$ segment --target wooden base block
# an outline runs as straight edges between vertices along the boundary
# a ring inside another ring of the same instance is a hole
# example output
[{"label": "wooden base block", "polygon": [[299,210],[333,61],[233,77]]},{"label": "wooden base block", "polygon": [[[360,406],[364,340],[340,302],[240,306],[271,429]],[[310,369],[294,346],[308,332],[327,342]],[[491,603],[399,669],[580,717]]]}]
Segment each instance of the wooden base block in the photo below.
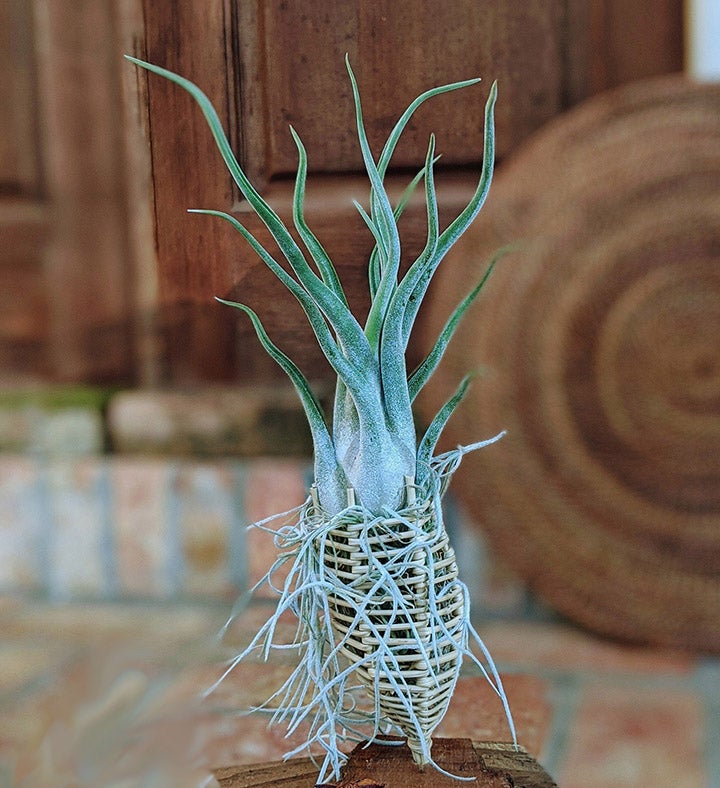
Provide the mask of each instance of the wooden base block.
[{"label": "wooden base block", "polygon": [[[258,788],[281,785],[285,788],[316,788],[319,784],[326,788],[442,788],[446,786],[456,788],[463,784],[428,766],[421,770],[413,761],[409,750],[405,745],[399,746],[372,744],[368,746],[359,745],[353,750],[344,768],[340,782],[317,783],[317,768],[309,758],[254,765],[222,768],[214,771],[221,788]],[[433,756],[442,768],[460,777],[476,777],[473,785],[482,788],[556,788],[556,784],[535,759],[521,747],[516,749],[511,743],[475,742],[469,739],[438,739],[433,740]]]}]

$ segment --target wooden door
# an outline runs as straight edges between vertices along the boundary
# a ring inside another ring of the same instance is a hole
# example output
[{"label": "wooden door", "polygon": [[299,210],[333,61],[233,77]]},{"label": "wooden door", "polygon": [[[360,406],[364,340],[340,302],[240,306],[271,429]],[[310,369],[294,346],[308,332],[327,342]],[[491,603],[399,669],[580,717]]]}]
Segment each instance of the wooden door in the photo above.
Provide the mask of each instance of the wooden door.
[{"label": "wooden door", "polygon": [[[236,210],[261,237],[267,237],[237,197],[198,110],[182,91],[158,78],[149,79],[121,59],[127,51],[181,72],[201,85],[218,107],[243,165],[267,198],[288,218],[295,154],[286,125],[292,121],[308,148],[311,169],[307,218],[335,260],[359,313],[366,307],[364,271],[371,242],[350,201],[367,195],[354,130],[344,55],[348,51],[360,82],[371,141],[375,150],[406,103],[428,86],[477,74],[485,79],[480,86],[432,101],[411,125],[388,181],[396,193],[423,159],[428,132],[435,130],[443,157],[438,180],[444,222],[460,209],[472,189],[480,163],[482,108],[491,80],[499,79],[498,138],[500,159],[564,108],[603,88],[641,76],[681,69],[681,0],[650,0],[637,12],[617,0],[448,0],[202,0],[1,0],[0,5],[0,146],[0,380],[173,384],[222,380],[269,381],[281,374],[262,352],[247,321],[211,300],[214,295],[235,297],[259,308],[274,339],[299,360],[312,378],[328,375],[298,307],[226,225],[186,214],[188,206]],[[405,256],[410,260],[424,237],[424,209],[419,201],[402,221]]]},{"label": "wooden door", "polygon": [[0,368],[28,374],[45,366],[43,339],[48,331],[48,301],[42,285],[42,253],[49,221],[43,200],[44,182],[38,154],[40,125],[37,113],[37,97],[36,67],[32,43],[33,26],[30,6],[20,0],[0,5],[0,71],[4,76],[0,83],[0,239]]},{"label": "wooden door", "polygon": [[[395,160],[400,173],[391,177],[392,188],[400,189],[423,160],[430,128],[438,132],[440,150],[453,172],[441,182],[445,220],[472,192],[482,150],[482,109],[491,80],[500,76],[499,140],[501,153],[560,110],[562,92],[561,3],[538,0],[527,2],[523,21],[498,7],[481,16],[476,0],[439,5],[434,2],[281,2],[169,3],[152,1],[145,4],[146,58],[192,78],[211,98],[227,124],[231,140],[249,174],[286,221],[289,217],[296,156],[287,123],[292,123],[308,148],[311,176],[308,186],[307,219],[330,253],[359,313],[366,308],[364,268],[372,242],[351,202],[365,197],[368,190],[355,137],[351,96],[343,59],[348,51],[361,85],[371,141],[375,150],[404,106],[426,87],[479,74],[485,77],[484,86],[435,101],[414,123]],[[155,198],[162,329],[170,378],[176,381],[237,378],[247,381],[272,379],[278,372],[259,347],[247,319],[212,302],[215,295],[246,301],[262,315],[271,334],[314,378],[327,375],[298,306],[231,229],[214,219],[186,216],[185,207],[233,209],[263,241],[269,236],[237,197],[193,100],[172,84],[151,76],[148,85]],[[407,257],[417,250],[424,234],[424,209],[419,204],[402,223]],[[543,64],[543,69],[529,68],[530,62]]]},{"label": "wooden door", "polygon": [[[518,3],[460,0],[439,4],[433,0],[313,0],[273,2],[246,0],[203,3],[145,0],[146,40],[141,56],[191,78],[209,95],[225,122],[232,143],[250,177],[288,222],[296,153],[287,125],[291,123],[306,144],[310,165],[307,212],[309,223],[328,249],[360,315],[366,307],[364,272],[371,241],[350,200],[368,195],[354,132],[351,95],[342,57],[347,52],[358,76],[372,148],[377,151],[394,120],[417,94],[433,85],[479,75],[483,85],[436,99],[418,113],[398,151],[389,184],[397,192],[423,160],[429,131],[436,131],[443,167],[438,182],[444,222],[451,220],[472,192],[481,163],[483,106],[491,81],[499,79],[497,115],[498,153],[500,159],[561,110],[619,78],[613,69],[599,70],[593,59],[593,42],[604,40],[608,63],[617,56],[606,17],[590,4],[563,0],[528,0]],[[148,84],[159,280],[159,326],[168,381],[240,379],[247,382],[266,381],[280,374],[261,350],[247,318],[213,303],[213,295],[245,301],[262,315],[270,335],[316,379],[328,375],[299,308],[231,228],[216,219],[187,215],[184,209],[196,207],[235,211],[263,241],[269,236],[236,194],[197,108],[181,89],[153,75]],[[419,201],[401,222],[405,260],[411,260],[423,241],[425,230],[424,208]],[[666,70],[670,60],[664,51],[649,69]]]},{"label": "wooden door", "polygon": [[[137,266],[133,237],[142,231],[143,222],[130,197],[138,190],[149,195],[148,159],[137,165],[138,178],[130,175],[131,164],[143,150],[135,144],[137,122],[126,118],[134,105],[124,100],[122,53],[142,28],[142,7],[132,0],[5,0],[0,5],[0,172],[0,383],[26,384],[40,381],[132,383],[140,378],[141,347]],[[139,154],[130,155],[129,142]]]}]

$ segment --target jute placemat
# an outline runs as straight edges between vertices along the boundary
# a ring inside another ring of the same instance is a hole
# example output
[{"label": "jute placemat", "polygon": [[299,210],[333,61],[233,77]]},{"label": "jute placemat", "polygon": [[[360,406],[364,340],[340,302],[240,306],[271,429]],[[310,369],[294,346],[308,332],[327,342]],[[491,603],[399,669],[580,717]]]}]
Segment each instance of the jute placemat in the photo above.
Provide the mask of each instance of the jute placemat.
[{"label": "jute placemat", "polygon": [[510,241],[521,241],[520,249],[502,261],[479,302],[466,317],[419,409],[427,414],[448,396],[463,373],[475,367],[483,372],[446,430],[447,443],[469,442],[506,427],[508,436],[496,445],[467,456],[452,488],[465,500],[499,552],[538,593],[566,615],[600,632],[631,640],[720,652],[720,85],[694,85],[675,77],[640,83],[599,96],[548,125],[498,171],[487,206],[440,271],[422,331],[427,350],[457,300],[477,282],[492,251]]}]

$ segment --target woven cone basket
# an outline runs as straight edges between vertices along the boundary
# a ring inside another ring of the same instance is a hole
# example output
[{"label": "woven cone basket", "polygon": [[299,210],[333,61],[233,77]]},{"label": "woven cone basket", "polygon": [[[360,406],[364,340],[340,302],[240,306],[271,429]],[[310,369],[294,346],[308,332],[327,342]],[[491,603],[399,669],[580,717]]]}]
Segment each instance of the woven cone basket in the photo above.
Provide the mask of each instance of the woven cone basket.
[{"label": "woven cone basket", "polygon": [[356,674],[373,700],[380,717],[396,726],[405,734],[415,762],[422,764],[428,763],[432,733],[445,714],[455,686],[462,657],[462,639],[466,589],[459,581],[455,557],[441,518],[436,517],[436,500],[416,501],[414,487],[408,482],[406,490],[406,505],[395,517],[368,519],[363,510],[354,506],[354,494],[349,490],[349,507],[337,527],[327,530],[322,552],[324,568],[343,589],[342,596],[333,593],[329,599],[332,623],[341,651],[356,668]]}]

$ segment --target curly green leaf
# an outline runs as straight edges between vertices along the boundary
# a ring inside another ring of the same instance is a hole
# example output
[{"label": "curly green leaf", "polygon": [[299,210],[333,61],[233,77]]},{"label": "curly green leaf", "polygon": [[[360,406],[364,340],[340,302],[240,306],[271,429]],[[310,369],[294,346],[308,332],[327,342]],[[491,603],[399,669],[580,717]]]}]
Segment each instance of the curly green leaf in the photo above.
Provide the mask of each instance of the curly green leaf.
[{"label": "curly green leaf", "polygon": [[408,386],[412,402],[433,374],[441,360],[449,344],[462,317],[484,287],[499,259],[510,250],[509,246],[498,251],[491,261],[484,275],[478,284],[457,306],[446,323],[435,345],[428,355],[411,375],[408,381]]}]

